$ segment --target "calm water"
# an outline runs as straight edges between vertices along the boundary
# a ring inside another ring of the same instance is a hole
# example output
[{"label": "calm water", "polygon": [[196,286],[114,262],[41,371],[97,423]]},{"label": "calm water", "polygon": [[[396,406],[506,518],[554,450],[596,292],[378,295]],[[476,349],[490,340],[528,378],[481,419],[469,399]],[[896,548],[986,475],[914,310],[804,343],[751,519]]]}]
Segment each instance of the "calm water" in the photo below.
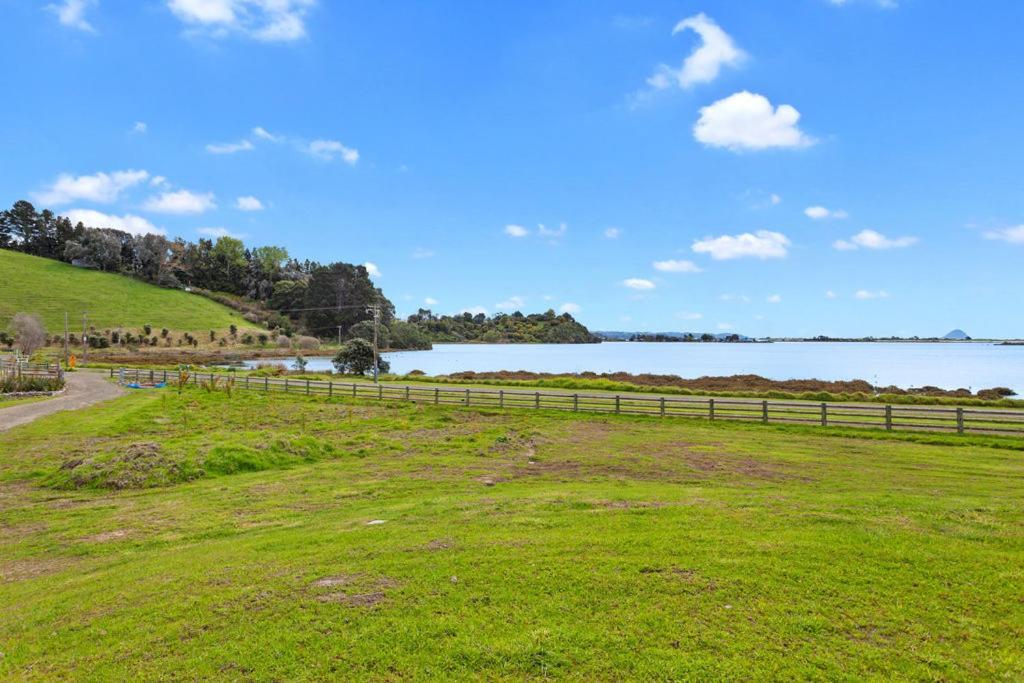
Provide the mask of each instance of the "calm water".
[{"label": "calm water", "polygon": [[[524,370],[537,372],[570,373],[586,371],[673,374],[688,378],[752,373],[775,379],[867,380],[878,385],[893,385],[906,388],[928,384],[948,389],[1006,386],[1024,395],[1024,346],[1002,346],[980,343],[789,343],[753,344],[645,343],[605,343],[590,345],[490,345],[438,344],[430,351],[397,352],[385,354],[394,373],[406,373],[415,369],[434,375],[462,371]],[[309,369],[330,369],[330,358],[309,358]]]}]

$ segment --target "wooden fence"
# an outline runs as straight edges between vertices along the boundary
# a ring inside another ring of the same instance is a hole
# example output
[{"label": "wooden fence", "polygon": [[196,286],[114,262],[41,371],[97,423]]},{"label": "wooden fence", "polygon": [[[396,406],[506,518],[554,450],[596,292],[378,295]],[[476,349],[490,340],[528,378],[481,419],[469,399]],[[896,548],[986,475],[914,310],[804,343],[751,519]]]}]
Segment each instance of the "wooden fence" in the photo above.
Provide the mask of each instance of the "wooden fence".
[{"label": "wooden fence", "polygon": [[18,361],[11,358],[0,358],[0,375],[11,375],[19,377],[44,377],[58,380],[63,379],[63,370],[59,363],[47,364],[35,364],[22,361]]},{"label": "wooden fence", "polygon": [[522,408],[597,413],[699,418],[715,421],[735,421],[894,430],[1024,436],[1024,410],[943,406],[768,400],[737,398],[715,398],[593,393],[569,393],[550,391],[509,390],[473,387],[464,388],[351,382],[227,375],[220,373],[200,373],[121,368],[117,373],[124,381],[177,383],[185,376],[188,383],[199,385],[204,382],[224,382],[233,377],[237,389],[334,397],[407,401],[431,404],[507,409]]}]

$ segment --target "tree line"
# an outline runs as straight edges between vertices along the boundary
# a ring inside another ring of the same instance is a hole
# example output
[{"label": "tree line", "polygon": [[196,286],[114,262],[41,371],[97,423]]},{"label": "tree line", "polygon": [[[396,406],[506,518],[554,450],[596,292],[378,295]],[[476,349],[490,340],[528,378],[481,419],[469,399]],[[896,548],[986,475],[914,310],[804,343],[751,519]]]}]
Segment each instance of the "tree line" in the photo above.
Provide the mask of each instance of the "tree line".
[{"label": "tree line", "polygon": [[155,285],[192,290],[241,311],[250,322],[263,324],[288,336],[298,332],[321,338],[373,339],[375,307],[379,312],[378,342],[382,348],[407,349],[430,348],[431,342],[587,343],[600,341],[569,314],[546,313],[526,315],[519,312],[490,316],[468,313],[441,317],[423,308],[403,321],[396,319],[394,304],[373,283],[365,267],[339,261],[325,264],[291,258],[286,248],[276,245],[247,247],[242,240],[230,236],[192,241],[152,234],[136,235],[114,229],[72,224],[70,220],[47,209],[39,210],[23,199],[0,213],[0,247],[93,269],[130,276]]}]

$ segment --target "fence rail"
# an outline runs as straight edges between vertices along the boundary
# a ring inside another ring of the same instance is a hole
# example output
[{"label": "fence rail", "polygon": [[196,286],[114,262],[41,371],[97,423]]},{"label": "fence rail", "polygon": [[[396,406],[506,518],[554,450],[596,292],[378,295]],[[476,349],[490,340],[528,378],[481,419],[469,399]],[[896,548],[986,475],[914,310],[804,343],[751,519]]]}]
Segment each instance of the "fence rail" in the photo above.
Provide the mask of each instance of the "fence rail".
[{"label": "fence rail", "polygon": [[[578,412],[696,418],[714,421],[738,421],[894,430],[1024,436],[1024,411],[946,406],[828,403],[732,398],[710,398],[619,394],[572,393],[469,387],[465,388],[349,382],[245,376],[235,376],[235,387],[241,389],[323,396],[406,401],[432,404],[509,409],[516,408],[558,410]],[[178,383],[183,379],[195,385],[229,379],[225,374],[122,368],[116,372],[121,381]]]},{"label": "fence rail", "polygon": [[59,363],[47,364],[37,364],[15,360],[11,358],[0,358],[0,375],[13,375],[19,377],[45,377],[59,380],[63,378],[63,370]]}]

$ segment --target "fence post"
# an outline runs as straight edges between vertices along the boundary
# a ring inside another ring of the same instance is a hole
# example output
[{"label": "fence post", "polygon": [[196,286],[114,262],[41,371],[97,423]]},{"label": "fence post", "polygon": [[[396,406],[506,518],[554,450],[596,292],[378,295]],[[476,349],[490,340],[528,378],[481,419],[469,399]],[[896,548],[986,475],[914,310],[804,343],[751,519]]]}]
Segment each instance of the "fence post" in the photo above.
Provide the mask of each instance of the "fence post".
[{"label": "fence post", "polygon": [[286,377],[284,381],[284,389],[285,393],[288,393],[289,387],[289,381],[287,377]]},{"label": "fence post", "polygon": [[499,406],[500,408],[504,408],[504,392],[503,390],[499,390]]},{"label": "fence post", "polygon": [[382,401],[383,399],[383,385],[379,384],[378,385],[378,400]]},{"label": "fence post", "polygon": [[470,405],[470,390],[468,387],[465,391],[465,405],[468,406]]},{"label": "fence post", "polygon": [[892,406],[887,404],[885,407],[885,427],[887,431],[892,431]]},{"label": "fence post", "polygon": [[540,407],[540,392],[535,392],[535,409],[539,409]]},{"label": "fence post", "polygon": [[357,385],[353,380],[352,387],[352,394],[353,398],[357,397]]},{"label": "fence post", "polygon": [[328,390],[329,388],[328,394],[329,398],[334,396],[333,395],[333,381],[329,379],[329,383]]},{"label": "fence post", "polygon": [[248,390],[250,386],[250,376],[247,375],[245,378],[245,388]]},{"label": "fence post", "polygon": [[434,401],[435,405],[439,405],[439,387],[435,387],[434,394]]},{"label": "fence post", "polygon": [[306,394],[309,395],[310,393],[310,381],[308,378],[306,381]]},{"label": "fence post", "polygon": [[265,393],[269,393],[269,377],[265,377],[265,385],[264,387]]},{"label": "fence post", "polygon": [[957,426],[957,430],[958,434],[964,434],[964,410],[962,407],[958,407],[956,412]]},{"label": "fence post", "polygon": [[165,382],[166,383],[168,378],[167,374],[167,370],[164,370],[163,373],[163,382]]},{"label": "fence post", "polygon": [[769,420],[768,405],[768,401],[764,400],[762,403],[762,423],[767,424]]},{"label": "fence post", "polygon": [[828,423],[827,416],[827,403],[823,402],[821,404],[821,426],[825,427]]},{"label": "fence post", "polygon": [[573,401],[574,399],[573,406],[573,410],[574,412],[578,412],[579,402],[579,397],[578,393],[573,395]]},{"label": "fence post", "polygon": [[709,398],[709,419],[713,421],[715,418],[715,402],[713,398]]},{"label": "fence post", "polygon": [[663,417],[666,415],[666,401],[664,397],[660,397],[660,416]]},{"label": "fence post", "polygon": [[405,387],[405,401],[409,402],[410,398],[410,388],[407,384]]},{"label": "fence post", "polygon": [[620,396],[616,394],[615,399],[615,412],[616,414],[620,414]]}]

